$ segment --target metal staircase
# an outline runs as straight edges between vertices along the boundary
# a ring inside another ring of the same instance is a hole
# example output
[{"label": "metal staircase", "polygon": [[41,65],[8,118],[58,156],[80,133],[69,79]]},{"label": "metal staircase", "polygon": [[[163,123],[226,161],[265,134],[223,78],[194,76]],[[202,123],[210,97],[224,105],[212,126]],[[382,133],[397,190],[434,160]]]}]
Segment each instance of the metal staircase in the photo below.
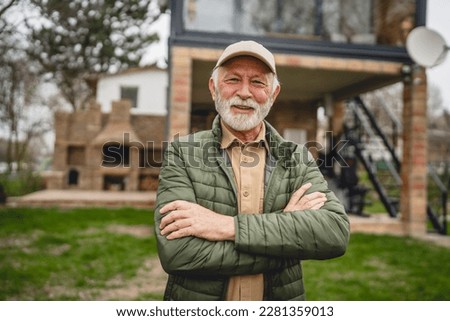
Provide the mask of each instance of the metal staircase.
[{"label": "metal staircase", "polygon": [[[387,108],[385,109],[391,123],[392,130],[387,134],[383,131],[372,113],[360,97],[355,97],[347,102],[347,111],[344,126],[343,140],[347,142],[342,154],[354,154],[364,167],[372,184],[390,217],[397,217],[399,212],[399,204],[401,185],[400,168],[401,164],[396,151],[396,143],[399,135],[402,131],[401,124]],[[427,215],[434,230],[441,234],[447,234],[447,203],[448,191],[429,165],[429,183],[434,185],[428,193],[430,197],[427,203]]]}]

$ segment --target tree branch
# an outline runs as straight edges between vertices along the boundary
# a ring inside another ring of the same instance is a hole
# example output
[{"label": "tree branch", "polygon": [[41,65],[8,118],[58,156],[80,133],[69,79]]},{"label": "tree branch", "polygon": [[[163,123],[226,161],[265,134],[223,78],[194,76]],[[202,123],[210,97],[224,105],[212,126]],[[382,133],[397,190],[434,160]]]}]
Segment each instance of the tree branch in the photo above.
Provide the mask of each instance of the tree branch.
[{"label": "tree branch", "polygon": [[0,17],[17,1],[15,0],[10,0],[9,3],[5,4],[3,8],[0,8]]}]

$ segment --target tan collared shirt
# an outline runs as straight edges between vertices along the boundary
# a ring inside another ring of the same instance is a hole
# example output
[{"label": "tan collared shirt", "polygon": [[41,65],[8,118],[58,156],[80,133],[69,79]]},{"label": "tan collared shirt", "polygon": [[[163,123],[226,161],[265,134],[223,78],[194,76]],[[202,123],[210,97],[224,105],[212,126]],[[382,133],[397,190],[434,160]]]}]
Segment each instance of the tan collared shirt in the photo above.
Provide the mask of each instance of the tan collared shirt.
[{"label": "tan collared shirt", "polygon": [[[262,213],[263,209],[264,185],[264,172],[266,155],[265,128],[264,123],[255,141],[246,143],[242,142],[237,138],[221,123],[222,131],[222,135],[221,148],[226,149],[230,158],[237,188],[238,198],[238,208],[240,214],[257,214]],[[243,301],[250,300],[255,301],[263,299],[264,283],[263,274],[247,275],[230,277],[226,300],[236,300]]]}]

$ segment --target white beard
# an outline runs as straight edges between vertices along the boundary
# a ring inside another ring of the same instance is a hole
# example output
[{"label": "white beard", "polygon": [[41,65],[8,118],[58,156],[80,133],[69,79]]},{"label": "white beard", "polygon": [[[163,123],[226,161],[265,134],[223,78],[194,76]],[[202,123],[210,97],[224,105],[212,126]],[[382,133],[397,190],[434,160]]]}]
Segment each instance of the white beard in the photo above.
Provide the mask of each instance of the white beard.
[{"label": "white beard", "polygon": [[[217,111],[225,123],[233,129],[237,131],[247,131],[257,127],[265,118],[268,114],[273,103],[272,97],[269,98],[266,103],[260,105],[251,98],[244,100],[237,97],[234,97],[230,99],[223,99],[216,89],[216,95],[215,106]],[[231,105],[238,105],[252,108],[255,111],[249,115],[245,114],[238,114],[234,115],[231,110]]]}]

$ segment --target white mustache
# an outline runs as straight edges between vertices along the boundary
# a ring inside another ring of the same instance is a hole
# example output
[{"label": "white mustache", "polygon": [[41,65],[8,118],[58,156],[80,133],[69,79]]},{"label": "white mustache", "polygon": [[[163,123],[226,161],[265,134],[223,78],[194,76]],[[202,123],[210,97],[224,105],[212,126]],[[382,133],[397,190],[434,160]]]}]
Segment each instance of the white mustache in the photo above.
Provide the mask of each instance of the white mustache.
[{"label": "white mustache", "polygon": [[257,109],[259,106],[256,102],[251,99],[249,99],[243,100],[237,97],[236,97],[229,99],[229,106],[243,107],[246,108]]}]

